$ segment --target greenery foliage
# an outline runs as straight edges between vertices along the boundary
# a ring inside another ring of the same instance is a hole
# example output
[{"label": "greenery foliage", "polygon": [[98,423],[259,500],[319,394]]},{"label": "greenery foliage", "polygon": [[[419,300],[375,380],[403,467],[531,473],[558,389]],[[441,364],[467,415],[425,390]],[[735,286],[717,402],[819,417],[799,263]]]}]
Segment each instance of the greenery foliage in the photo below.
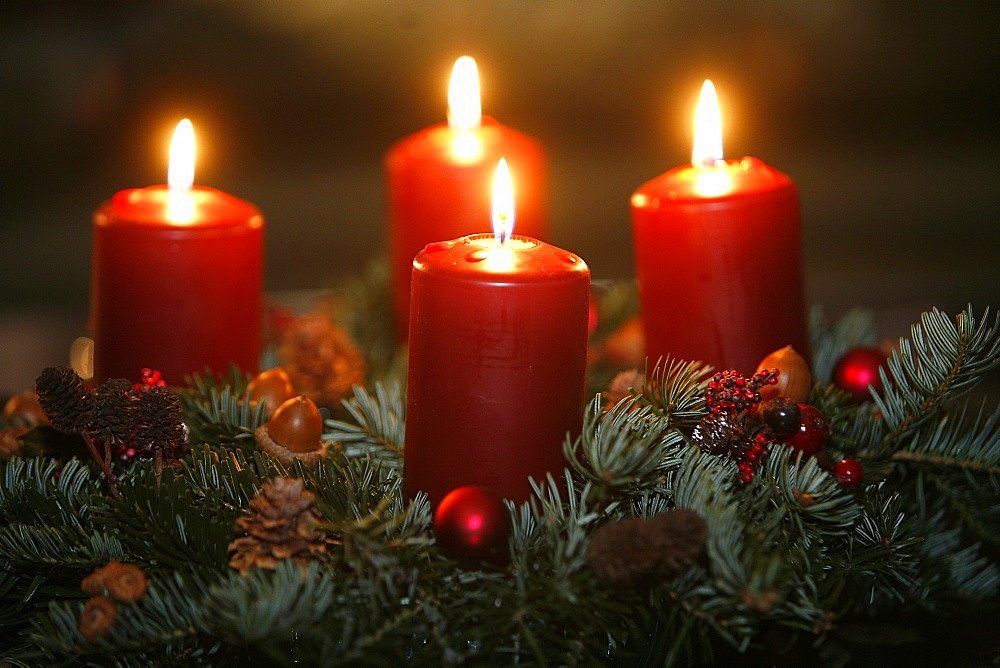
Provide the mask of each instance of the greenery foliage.
[{"label": "greenery foliage", "polygon": [[[911,639],[926,616],[995,612],[1000,584],[1000,409],[973,406],[968,392],[1000,362],[1000,320],[967,310],[952,319],[936,310],[925,314],[892,354],[882,393],[858,405],[828,382],[831,367],[842,351],[873,339],[870,317],[859,311],[828,327],[817,314],[813,322],[816,383],[809,399],[831,422],[831,437],[822,456],[808,457],[778,446],[745,488],[734,485],[735,463],[690,445],[691,429],[705,416],[704,391],[711,370],[699,363],[666,359],[647,370],[648,393],[635,392],[611,407],[597,394],[585,409],[583,433],[564,444],[569,468],[534,484],[535,496],[521,505],[510,504],[509,563],[503,567],[457,563],[437,546],[427,499],[402,499],[404,395],[397,381],[356,388],[338,419],[327,419],[325,438],[336,443],[316,467],[286,466],[254,446],[253,431],[267,418],[239,398],[248,380],[240,375],[194,378],[180,393],[192,448],[177,464],[158,473],[150,460],[137,460],[119,470],[120,500],[110,495],[100,469],[86,455],[13,457],[0,464],[0,657],[16,665],[235,665],[264,657],[273,664],[441,664],[476,663],[663,665],[735,661],[842,665],[844,657],[878,641],[853,642],[857,628],[893,629],[894,642]],[[587,562],[589,539],[603,525],[629,517],[649,517],[674,508],[690,509],[706,520],[705,557],[674,578],[639,588],[617,586],[596,577]],[[246,512],[262,484],[275,477],[301,477],[313,495],[327,539],[328,557],[301,568],[288,561],[241,576],[227,564],[236,518]],[[112,559],[139,565],[150,581],[145,597],[122,605],[106,636],[88,640],[80,631],[83,578]],[[854,490],[839,485],[827,464],[847,455],[863,462],[866,483]]]}]

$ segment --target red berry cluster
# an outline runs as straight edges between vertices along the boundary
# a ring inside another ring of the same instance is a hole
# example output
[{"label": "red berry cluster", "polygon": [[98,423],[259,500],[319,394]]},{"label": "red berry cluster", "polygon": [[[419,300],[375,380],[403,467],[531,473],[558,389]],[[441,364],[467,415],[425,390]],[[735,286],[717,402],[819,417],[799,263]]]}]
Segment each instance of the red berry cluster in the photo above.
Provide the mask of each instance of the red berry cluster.
[{"label": "red berry cluster", "polygon": [[734,482],[738,488],[743,488],[751,482],[756,472],[757,466],[769,456],[771,447],[773,442],[768,436],[765,431],[760,431],[755,436],[753,442],[743,455],[741,459],[738,463],[738,470]]},{"label": "red berry cluster", "polygon": [[160,371],[144,367],[141,371],[141,382],[133,384],[135,390],[144,392],[154,387],[167,387],[167,382],[163,379]]},{"label": "red berry cluster", "polygon": [[773,385],[777,383],[779,373],[778,369],[769,370],[763,369],[748,379],[734,370],[721,371],[715,374],[707,386],[705,394],[706,405],[710,412],[717,415],[724,412],[739,413],[748,413],[761,401],[760,388],[765,385]]}]

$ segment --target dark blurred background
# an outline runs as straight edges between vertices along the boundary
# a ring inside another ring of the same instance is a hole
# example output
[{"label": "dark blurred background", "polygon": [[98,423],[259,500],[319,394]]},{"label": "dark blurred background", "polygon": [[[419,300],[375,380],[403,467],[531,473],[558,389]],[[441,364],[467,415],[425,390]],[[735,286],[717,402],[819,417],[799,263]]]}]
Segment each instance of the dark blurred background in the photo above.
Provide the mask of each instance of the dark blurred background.
[{"label": "dark blurred background", "polygon": [[383,153],[394,140],[445,118],[447,80],[455,58],[468,53],[480,63],[484,112],[540,139],[551,153],[551,241],[586,258],[597,278],[630,277],[633,272],[628,197],[639,184],[689,159],[694,105],[703,79],[713,78],[721,98],[727,158],[753,154],[796,178],[802,195],[808,296],[834,316],[854,305],[872,307],[887,337],[903,336],[922,309],[1000,306],[998,227],[1000,220],[1000,2],[978,2],[748,2],[645,0],[367,2],[363,0],[82,2],[7,2],[0,11],[0,393],[25,389],[45,364],[64,363],[72,338],[86,332],[91,212],[117,189],[164,182],[168,141],[178,119],[191,117],[200,140],[196,181],[255,201],[268,216],[266,288],[278,292],[317,288],[359,270],[384,248]]}]

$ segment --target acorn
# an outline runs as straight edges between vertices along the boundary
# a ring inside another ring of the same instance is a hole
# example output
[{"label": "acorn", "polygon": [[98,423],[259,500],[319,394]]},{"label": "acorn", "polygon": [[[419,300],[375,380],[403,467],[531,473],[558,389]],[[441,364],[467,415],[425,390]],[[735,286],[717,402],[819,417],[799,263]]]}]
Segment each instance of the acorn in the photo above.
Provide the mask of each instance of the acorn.
[{"label": "acorn", "polygon": [[255,433],[256,442],[261,449],[274,456],[286,466],[291,466],[297,458],[310,465],[314,465],[326,453],[326,444],[322,440],[323,422],[321,414],[313,401],[304,395],[300,395],[287,400],[276,409],[268,422],[258,428]]},{"label": "acorn", "polygon": [[778,396],[785,397],[797,403],[804,403],[812,386],[812,378],[811,371],[807,362],[792,346],[788,345],[771,353],[764,358],[757,367],[757,372],[766,369],[778,369],[779,373],[776,384],[762,386],[759,391],[763,401]]},{"label": "acorn", "polygon": [[16,419],[27,425],[31,426],[50,423],[43,410],[34,390],[27,390],[11,397],[5,404],[2,413],[4,419],[9,423]]},{"label": "acorn", "polygon": [[287,372],[280,366],[260,372],[248,385],[246,389],[246,395],[254,408],[261,400],[265,401],[269,417],[273,415],[277,408],[289,399],[296,396],[295,388]]}]

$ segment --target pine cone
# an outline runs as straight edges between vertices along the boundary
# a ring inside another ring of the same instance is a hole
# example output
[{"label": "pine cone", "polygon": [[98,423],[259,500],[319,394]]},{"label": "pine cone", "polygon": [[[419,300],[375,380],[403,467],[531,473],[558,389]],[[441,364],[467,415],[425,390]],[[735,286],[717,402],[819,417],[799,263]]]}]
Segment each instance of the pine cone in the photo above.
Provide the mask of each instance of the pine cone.
[{"label": "pine cone", "polygon": [[121,603],[132,603],[143,597],[147,588],[147,578],[140,568],[132,564],[127,564],[114,560],[96,570],[81,581],[81,589],[87,594],[94,596],[106,593],[113,599]]},{"label": "pine cone", "polygon": [[304,488],[303,479],[275,478],[261,486],[257,495],[250,503],[251,513],[236,519],[235,530],[248,534],[237,538],[228,547],[232,555],[229,564],[244,576],[253,568],[274,569],[281,560],[291,559],[304,569],[311,561],[324,559],[326,552],[325,534],[314,527],[320,516],[313,506],[314,495]]},{"label": "pine cone", "polygon": [[128,379],[110,379],[96,389],[96,412],[90,430],[91,437],[100,442],[117,445],[131,442],[135,429],[135,422],[138,408],[139,394]]},{"label": "pine cone", "polygon": [[328,317],[318,314],[309,314],[296,319],[284,333],[278,351],[278,355],[294,386],[320,406],[336,407],[344,397],[350,394],[354,385],[365,383],[366,366],[361,353],[345,331],[333,325]]},{"label": "pine cone", "polygon": [[636,369],[618,372],[611,381],[607,390],[601,394],[605,400],[605,409],[609,410],[622,400],[632,396],[633,390],[641,394],[645,388],[645,375]]},{"label": "pine cone", "polygon": [[179,397],[165,387],[152,387],[142,393],[138,403],[137,426],[135,437],[136,450],[142,456],[151,456],[154,450],[161,449],[168,459],[176,459],[182,455],[185,448],[187,439]]},{"label": "pine cone", "polygon": [[81,612],[79,622],[79,629],[83,637],[92,643],[97,637],[107,636],[110,628],[114,623],[117,615],[117,609],[114,602],[102,596],[93,596],[85,605]]},{"label": "pine cone", "polygon": [[82,378],[70,367],[46,367],[36,381],[36,392],[43,410],[54,428],[67,433],[79,433],[86,430],[94,417],[95,407],[95,399],[93,393],[87,389]]},{"label": "pine cone", "polygon": [[753,443],[747,437],[740,417],[729,413],[708,414],[694,429],[691,438],[692,443],[698,446],[702,451],[719,456],[729,458],[735,461],[741,461],[746,452]]},{"label": "pine cone", "polygon": [[707,537],[707,528],[703,519],[691,510],[677,509],[657,515],[653,519],[627,518],[601,527],[595,531],[588,548],[587,561],[597,576],[613,584],[636,587],[672,578],[700,557]]}]

